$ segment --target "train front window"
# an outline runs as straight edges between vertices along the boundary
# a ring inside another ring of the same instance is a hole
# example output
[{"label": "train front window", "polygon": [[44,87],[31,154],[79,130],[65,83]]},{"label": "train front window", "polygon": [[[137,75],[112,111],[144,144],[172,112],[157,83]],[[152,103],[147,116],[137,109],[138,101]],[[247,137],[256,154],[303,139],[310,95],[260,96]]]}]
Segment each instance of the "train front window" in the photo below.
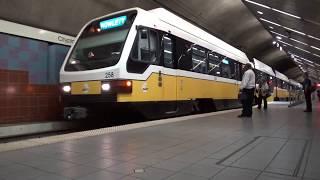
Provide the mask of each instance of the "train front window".
[{"label": "train front window", "polygon": [[108,18],[96,21],[87,26],[81,35],[76,44],[65,67],[65,71],[81,71],[97,69],[104,68],[116,65],[119,61],[126,39],[134,19],[135,14],[130,16],[126,15],[122,15]]}]

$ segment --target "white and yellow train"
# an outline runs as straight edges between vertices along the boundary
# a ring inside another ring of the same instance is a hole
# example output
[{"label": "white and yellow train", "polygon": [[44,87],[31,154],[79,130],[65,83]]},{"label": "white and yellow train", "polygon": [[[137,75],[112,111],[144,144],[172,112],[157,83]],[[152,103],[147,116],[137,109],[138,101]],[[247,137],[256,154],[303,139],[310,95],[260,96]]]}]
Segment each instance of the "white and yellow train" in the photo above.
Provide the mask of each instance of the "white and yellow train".
[{"label": "white and yellow train", "polygon": [[146,11],[139,8],[132,8],[92,20],[83,27],[76,39],[76,43],[72,47],[67,56],[60,72],[60,80],[63,87],[65,107],[65,118],[84,118],[88,112],[99,109],[103,111],[128,107],[140,112],[148,118],[179,115],[197,111],[204,111],[219,110],[239,107],[238,96],[239,86],[242,74],[241,70],[242,65],[249,62],[246,54],[168,11],[162,8]]}]

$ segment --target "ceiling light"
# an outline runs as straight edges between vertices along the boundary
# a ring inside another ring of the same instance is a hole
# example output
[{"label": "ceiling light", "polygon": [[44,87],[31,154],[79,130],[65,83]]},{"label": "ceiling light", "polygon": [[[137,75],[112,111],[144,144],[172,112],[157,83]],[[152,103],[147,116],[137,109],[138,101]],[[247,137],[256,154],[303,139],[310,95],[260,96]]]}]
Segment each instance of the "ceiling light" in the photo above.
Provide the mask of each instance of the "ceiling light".
[{"label": "ceiling light", "polygon": [[270,31],[270,32],[279,36],[288,38],[290,38],[286,36],[281,34],[274,31]]},{"label": "ceiling light", "polygon": [[313,46],[310,47],[312,48],[320,51],[320,48]]},{"label": "ceiling light", "polygon": [[280,40],[283,38],[279,36],[275,37]]},{"label": "ceiling light", "polygon": [[290,44],[280,40],[278,41],[284,44],[289,46],[294,47],[294,46]]},{"label": "ceiling light", "polygon": [[307,35],[304,33],[293,29],[283,26],[283,28],[284,28],[291,31],[295,32],[302,35]]},{"label": "ceiling light", "polygon": [[303,19],[300,17],[289,13],[276,9],[272,8],[272,10],[280,13],[283,14],[293,17],[299,19]]},{"label": "ceiling light", "polygon": [[281,25],[271,21],[267,20],[263,18],[260,18],[260,20],[264,21],[277,26],[281,27]]},{"label": "ceiling light", "polygon": [[273,41],[273,45],[277,44],[276,43],[276,41]]},{"label": "ceiling light", "polygon": [[257,11],[258,14],[263,15],[264,13],[260,11]]},{"label": "ceiling light", "polygon": [[245,0],[248,2],[252,4],[259,5],[257,6],[263,7],[269,9],[270,9],[272,8],[263,4],[258,3],[250,0]]},{"label": "ceiling light", "polygon": [[275,29],[271,26],[269,26],[270,29]]},{"label": "ceiling light", "polygon": [[315,56],[320,57],[320,55],[316,54],[312,54]]},{"label": "ceiling light", "polygon": [[315,39],[320,41],[320,38],[315,37],[310,35],[307,36],[310,38]]},{"label": "ceiling light", "polygon": [[280,47],[280,51],[282,51],[283,50],[281,46]]},{"label": "ceiling light", "polygon": [[297,42],[301,44],[308,45],[308,44],[295,39],[292,38],[288,38],[291,40]]},{"label": "ceiling light", "polygon": [[295,48],[308,53],[312,53],[311,52],[296,46],[294,46]]}]

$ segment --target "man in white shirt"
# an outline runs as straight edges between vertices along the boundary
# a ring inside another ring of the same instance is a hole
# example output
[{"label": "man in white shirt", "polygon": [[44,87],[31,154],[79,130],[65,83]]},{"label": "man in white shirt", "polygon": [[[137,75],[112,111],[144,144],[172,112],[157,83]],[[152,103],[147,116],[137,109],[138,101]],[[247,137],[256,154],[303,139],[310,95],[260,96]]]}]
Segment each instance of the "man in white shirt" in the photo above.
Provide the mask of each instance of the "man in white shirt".
[{"label": "man in white shirt", "polygon": [[240,98],[242,102],[243,107],[242,114],[237,117],[251,117],[252,115],[252,105],[254,97],[255,86],[255,74],[250,63],[247,63],[244,68],[243,70],[244,72],[242,79],[242,81],[240,87],[240,94],[241,92]]}]

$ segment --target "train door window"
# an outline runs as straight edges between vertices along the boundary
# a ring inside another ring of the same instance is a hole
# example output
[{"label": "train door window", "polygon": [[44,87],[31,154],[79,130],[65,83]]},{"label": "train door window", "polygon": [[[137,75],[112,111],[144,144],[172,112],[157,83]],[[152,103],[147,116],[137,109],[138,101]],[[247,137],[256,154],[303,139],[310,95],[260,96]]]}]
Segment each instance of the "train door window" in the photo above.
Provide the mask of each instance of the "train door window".
[{"label": "train door window", "polygon": [[213,52],[209,52],[208,55],[208,73],[209,75],[218,76],[220,77],[221,76],[220,63],[221,63],[220,59],[219,54]]},{"label": "train door window", "polygon": [[206,54],[206,50],[203,48],[199,46],[194,46],[192,49],[192,65],[193,65],[191,70],[194,72],[203,73],[207,74],[207,69]]},{"label": "train door window", "polygon": [[175,36],[174,38],[175,40],[175,44],[174,57],[177,61],[177,65],[179,69],[190,71],[192,68],[192,56],[191,51],[192,47],[192,43],[190,43],[190,42]]},{"label": "train door window", "polygon": [[237,64],[235,60],[229,59],[230,73],[230,74],[229,78],[232,79],[237,80],[237,75],[236,64]]},{"label": "train door window", "polygon": [[133,60],[140,62],[148,63],[153,64],[157,64],[158,62],[157,54],[158,40],[158,36],[157,32],[148,28],[139,28],[138,32],[137,39],[133,48],[132,56]]},{"label": "train door window", "polygon": [[221,61],[221,77],[228,78],[228,79],[232,79],[232,74],[230,66],[230,60],[226,57],[224,57]]},{"label": "train door window", "polygon": [[165,67],[174,68],[173,55],[173,48],[172,39],[167,35],[163,35],[162,39],[163,51],[163,55],[164,65]]}]

